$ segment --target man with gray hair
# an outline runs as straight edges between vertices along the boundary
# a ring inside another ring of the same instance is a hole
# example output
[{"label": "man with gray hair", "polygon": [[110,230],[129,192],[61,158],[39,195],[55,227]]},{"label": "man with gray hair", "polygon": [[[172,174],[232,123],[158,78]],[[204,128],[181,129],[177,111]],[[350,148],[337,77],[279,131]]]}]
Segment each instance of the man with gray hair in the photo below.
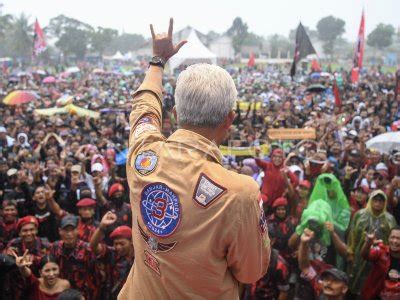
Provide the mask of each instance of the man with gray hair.
[{"label": "man with gray hair", "polygon": [[171,18],[168,34],[156,34],[150,25],[153,41],[153,57],[143,83],[133,95],[133,104],[130,120],[129,152],[127,162],[127,175],[131,193],[133,240],[135,251],[135,262],[124,286],[119,295],[119,299],[239,299],[239,283],[251,283],[257,281],[267,270],[270,253],[270,247],[265,218],[261,205],[258,185],[251,177],[238,174],[224,169],[218,145],[225,140],[235,116],[234,109],[237,93],[233,80],[227,72],[220,67],[206,64],[191,65],[177,79],[175,116],[180,128],[167,139],[161,134],[162,114],[162,81],[164,64],[186,43],[172,44],[173,21]]}]

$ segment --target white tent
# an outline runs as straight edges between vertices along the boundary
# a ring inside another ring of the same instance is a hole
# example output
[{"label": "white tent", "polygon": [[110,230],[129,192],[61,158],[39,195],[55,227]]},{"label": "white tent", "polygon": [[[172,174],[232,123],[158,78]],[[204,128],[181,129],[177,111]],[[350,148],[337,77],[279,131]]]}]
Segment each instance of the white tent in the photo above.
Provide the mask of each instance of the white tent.
[{"label": "white tent", "polygon": [[183,64],[191,65],[191,64],[203,62],[207,63],[216,64],[217,60],[217,56],[212,52],[205,46],[203,44],[199,39],[194,29],[192,29],[187,40],[188,42],[181,48],[177,54],[172,57],[169,62],[171,71],[172,71],[179,66]]},{"label": "white tent", "polygon": [[110,56],[104,56],[104,59],[109,60],[124,60],[124,55],[121,55],[123,54],[119,51],[117,51],[114,55]]}]

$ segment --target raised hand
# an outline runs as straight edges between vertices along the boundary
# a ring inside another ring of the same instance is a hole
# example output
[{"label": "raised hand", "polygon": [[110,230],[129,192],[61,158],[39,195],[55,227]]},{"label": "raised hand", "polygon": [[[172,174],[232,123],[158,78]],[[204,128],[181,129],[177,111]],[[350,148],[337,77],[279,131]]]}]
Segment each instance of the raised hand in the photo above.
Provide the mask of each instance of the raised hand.
[{"label": "raised hand", "polygon": [[175,45],[174,47],[172,39],[173,35],[173,18],[171,18],[169,25],[168,34],[164,33],[159,34],[155,34],[154,29],[152,24],[150,24],[150,28],[153,42],[153,55],[160,57],[166,62],[171,57],[176,54],[179,50],[187,41],[182,41]]},{"label": "raised hand", "polygon": [[113,224],[116,222],[117,218],[116,214],[112,213],[114,212],[109,211],[103,216],[101,221],[100,224],[101,227],[104,228]]},{"label": "raised hand", "polygon": [[314,236],[314,232],[311,230],[307,228],[305,228],[302,235],[301,236],[301,242],[306,243],[308,243]]},{"label": "raised hand", "polygon": [[24,256],[18,256],[16,252],[13,250],[11,250],[11,254],[15,257],[17,267],[19,268],[28,267],[32,265],[32,256],[30,255],[28,255],[28,249],[26,249],[23,255]]}]

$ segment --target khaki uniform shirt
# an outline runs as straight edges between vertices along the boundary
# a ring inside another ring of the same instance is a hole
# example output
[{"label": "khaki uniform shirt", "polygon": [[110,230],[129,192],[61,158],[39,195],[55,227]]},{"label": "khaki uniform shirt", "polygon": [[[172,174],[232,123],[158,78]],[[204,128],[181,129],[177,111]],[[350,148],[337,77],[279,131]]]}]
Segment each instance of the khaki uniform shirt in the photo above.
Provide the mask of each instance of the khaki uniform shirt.
[{"label": "khaki uniform shirt", "polygon": [[255,282],[266,273],[269,261],[270,249],[264,214],[260,208],[258,185],[252,178],[226,170],[221,164],[221,154],[217,146],[206,138],[191,131],[179,129],[167,139],[161,133],[161,86],[148,82],[143,84],[134,94],[133,107],[130,117],[131,129],[127,162],[127,176],[131,192],[130,196],[132,209],[133,241],[135,252],[135,261],[126,282],[117,299],[238,299],[239,293],[238,282],[247,283]]}]

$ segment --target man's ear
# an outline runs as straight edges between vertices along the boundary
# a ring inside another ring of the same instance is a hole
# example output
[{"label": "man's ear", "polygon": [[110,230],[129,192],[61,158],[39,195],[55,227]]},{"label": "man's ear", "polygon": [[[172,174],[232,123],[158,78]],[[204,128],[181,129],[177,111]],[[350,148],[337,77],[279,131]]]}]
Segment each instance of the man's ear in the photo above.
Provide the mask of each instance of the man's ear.
[{"label": "man's ear", "polygon": [[224,127],[225,129],[229,129],[231,126],[236,117],[236,114],[232,109],[225,118],[223,124],[224,122]]}]

